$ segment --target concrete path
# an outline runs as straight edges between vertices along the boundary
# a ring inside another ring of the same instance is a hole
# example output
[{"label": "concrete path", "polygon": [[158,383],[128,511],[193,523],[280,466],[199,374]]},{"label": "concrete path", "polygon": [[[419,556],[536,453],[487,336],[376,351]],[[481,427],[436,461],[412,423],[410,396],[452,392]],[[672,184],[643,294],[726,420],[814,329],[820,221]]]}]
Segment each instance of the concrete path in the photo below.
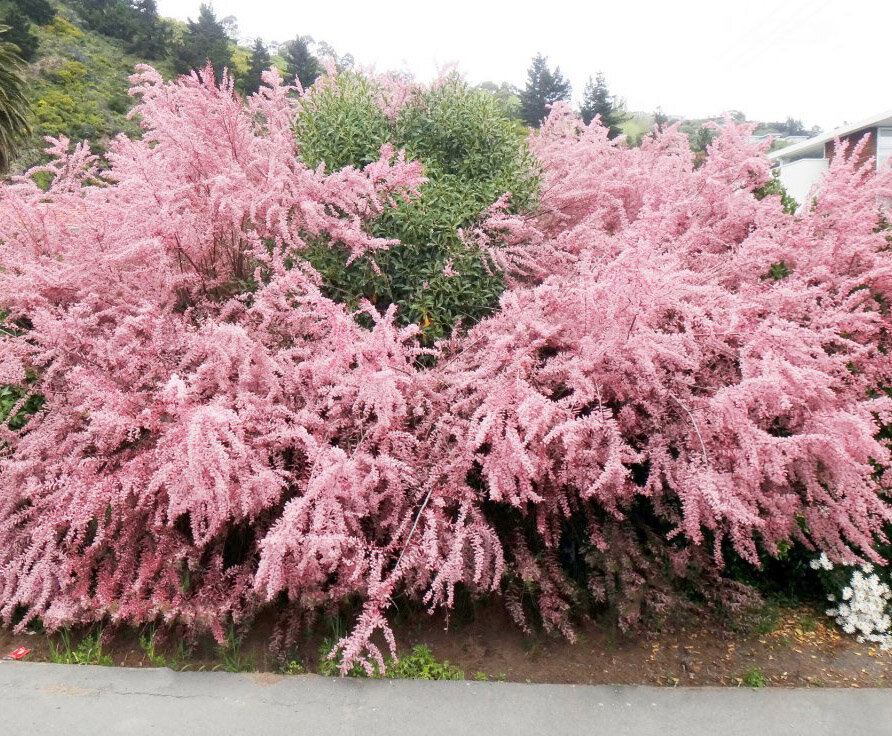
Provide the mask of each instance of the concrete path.
[{"label": "concrete path", "polygon": [[273,735],[456,736],[591,734],[595,736],[836,736],[890,736],[892,732],[892,690],[762,690],[538,685],[474,682],[373,681],[308,676],[240,675],[221,673],[176,673],[166,670],[66,666],[0,661],[0,734],[12,736],[151,734],[200,736]]}]

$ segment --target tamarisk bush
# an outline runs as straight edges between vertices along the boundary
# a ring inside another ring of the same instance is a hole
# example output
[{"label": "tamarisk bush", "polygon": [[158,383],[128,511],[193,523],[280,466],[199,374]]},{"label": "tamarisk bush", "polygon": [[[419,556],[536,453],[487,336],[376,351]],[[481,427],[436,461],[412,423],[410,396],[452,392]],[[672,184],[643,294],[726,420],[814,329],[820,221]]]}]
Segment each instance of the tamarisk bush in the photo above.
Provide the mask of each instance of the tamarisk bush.
[{"label": "tamarisk bush", "polygon": [[[681,599],[679,585],[690,580],[706,602],[738,603],[747,592],[720,577],[727,554],[754,564],[795,542],[844,565],[880,559],[874,545],[892,514],[886,498],[889,450],[876,436],[892,408],[878,388],[888,384],[891,271],[879,207],[892,197],[892,173],[856,168],[859,150],[836,156],[812,207],[791,215],[776,196],[752,196],[769,179],[768,162],[742,126],[724,125],[704,164],[696,169],[685,137],[672,127],[632,150],[558,105],[530,145],[542,168],[541,202],[535,216],[517,214],[502,196],[460,238],[467,249],[482,249],[510,284],[494,315],[434,346],[422,341],[418,325],[399,326],[397,306],[337,304],[304,253],[331,246],[347,261],[367,258],[397,245],[375,228],[383,215],[425,190],[421,167],[386,144],[359,166],[309,168],[294,134],[298,104],[274,73],[243,108],[226,76],[218,86],[210,69],[168,84],[144,66],[134,79],[143,138],[118,138],[102,163],[82,144],[53,143],[54,162],[0,187],[0,383],[14,387],[13,418],[35,396],[29,420],[0,429],[0,620],[21,628],[38,617],[49,629],[101,620],[128,624],[165,623],[224,637],[228,626],[246,623],[266,604],[281,613],[284,642],[305,615],[357,599],[362,605],[353,631],[336,645],[341,669],[384,666],[381,637],[394,649],[386,612],[394,595],[449,608],[460,585],[475,593],[499,592],[522,627],[535,620],[572,638],[571,617],[594,600],[614,605],[624,627]],[[46,192],[33,183],[38,173],[53,180]]]},{"label": "tamarisk bush", "polygon": [[[24,326],[0,336],[0,379],[23,385],[27,368],[38,375],[20,401],[38,392],[46,402],[20,433],[4,427],[0,490],[0,617],[20,626],[39,616],[48,628],[106,618],[136,624],[157,619],[212,630],[221,641],[227,617],[240,622],[257,607],[254,585],[259,545],[289,572],[288,589],[310,603],[363,592],[373,554],[360,541],[363,521],[375,517],[375,538],[387,539],[408,514],[415,441],[406,427],[412,415],[402,386],[413,376],[415,328],[394,329],[391,312],[363,330],[346,310],[320,295],[317,275],[302,266],[298,255],[310,240],[329,239],[357,256],[391,244],[367,234],[365,224],[421,185],[420,167],[383,147],[380,158],[359,169],[346,168],[327,176],[296,160],[292,102],[278,77],[268,73],[265,87],[243,108],[226,76],[218,87],[210,69],[168,85],[150,68],[141,68],[134,79],[144,133],[142,140],[117,139],[101,172],[85,144],[53,143],[52,186],[44,193],[27,175],[4,186],[0,200],[0,288],[7,324]],[[281,545],[266,534],[277,524],[301,529],[301,537]]]}]

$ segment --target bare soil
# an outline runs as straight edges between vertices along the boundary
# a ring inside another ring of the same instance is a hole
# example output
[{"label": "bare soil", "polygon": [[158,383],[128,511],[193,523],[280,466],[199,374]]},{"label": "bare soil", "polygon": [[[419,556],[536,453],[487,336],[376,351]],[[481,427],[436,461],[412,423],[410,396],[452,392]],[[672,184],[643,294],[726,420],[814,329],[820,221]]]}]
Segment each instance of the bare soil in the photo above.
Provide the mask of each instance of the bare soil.
[{"label": "bare soil", "polygon": [[[395,627],[400,653],[417,644],[427,644],[437,658],[461,667],[466,677],[542,683],[639,684],[670,686],[745,686],[760,682],[773,687],[886,687],[892,684],[892,655],[843,635],[821,611],[807,606],[784,608],[766,607],[738,626],[729,629],[728,623],[705,617],[663,626],[660,631],[625,635],[614,628],[591,622],[578,627],[576,643],[542,633],[527,636],[515,626],[502,608],[496,605],[477,611],[470,621],[448,621],[441,615],[414,614],[400,617]],[[125,631],[106,636],[102,651],[110,655],[117,666],[151,667],[135,632]],[[261,673],[280,669],[266,647],[270,630],[260,625],[248,634],[239,652]],[[40,634],[16,634],[0,629],[0,658],[21,646],[31,649],[29,661],[50,660],[48,636]],[[221,660],[214,642],[206,641],[193,649],[189,657],[174,666],[192,669],[222,668]],[[317,671],[322,635],[307,636],[292,657],[307,671]],[[172,641],[159,648],[171,660],[175,658]]]}]

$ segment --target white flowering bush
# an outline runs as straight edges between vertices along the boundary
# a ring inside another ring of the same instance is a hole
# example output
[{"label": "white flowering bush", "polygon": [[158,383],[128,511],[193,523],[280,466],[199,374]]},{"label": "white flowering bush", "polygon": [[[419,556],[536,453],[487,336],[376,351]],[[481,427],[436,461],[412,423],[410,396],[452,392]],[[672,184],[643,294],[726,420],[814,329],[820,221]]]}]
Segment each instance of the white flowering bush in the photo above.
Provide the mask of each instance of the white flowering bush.
[{"label": "white flowering bush", "polygon": [[[872,564],[866,563],[854,568],[840,567],[841,571],[851,569],[851,576],[847,584],[843,586],[838,594],[828,594],[828,600],[836,605],[826,610],[826,614],[835,620],[845,633],[854,634],[859,642],[867,642],[878,644],[883,651],[892,650],[892,619],[889,614],[889,602],[892,597],[892,589],[879,575]],[[813,570],[831,572],[835,567],[824,552],[820,557],[810,563]]]}]

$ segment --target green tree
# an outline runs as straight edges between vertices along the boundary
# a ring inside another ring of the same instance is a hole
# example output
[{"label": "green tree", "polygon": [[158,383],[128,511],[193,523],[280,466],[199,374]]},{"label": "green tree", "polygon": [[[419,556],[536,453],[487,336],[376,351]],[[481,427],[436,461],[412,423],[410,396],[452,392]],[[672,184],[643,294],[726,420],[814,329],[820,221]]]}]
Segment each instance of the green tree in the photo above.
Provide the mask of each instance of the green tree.
[{"label": "green tree", "polygon": [[250,59],[248,72],[244,80],[243,87],[243,91],[247,95],[257,92],[262,82],[261,73],[271,67],[271,58],[268,49],[260,38],[255,40]]},{"label": "green tree", "polygon": [[598,115],[600,123],[609,129],[608,137],[613,139],[622,133],[621,125],[629,119],[622,104],[609,91],[606,80],[603,74],[599,72],[594,80],[590,77],[584,89],[583,99],[580,113],[587,126]]},{"label": "green tree", "polygon": [[209,60],[214,67],[216,78],[220,79],[224,67],[232,68],[232,53],[229,39],[223,26],[217,19],[211,6],[202,3],[197,21],[188,20],[186,33],[174,50],[173,59],[176,70],[181,73],[187,73],[193,69],[202,70]]},{"label": "green tree", "polygon": [[16,45],[18,54],[24,61],[31,61],[36,54],[40,39],[31,31],[31,19],[17,6],[11,6],[0,21],[8,29],[4,37],[5,43]]},{"label": "green tree", "polygon": [[123,40],[129,39],[133,31],[133,14],[130,4],[125,0],[77,0],[74,4],[79,11],[85,23],[94,30],[104,35]]},{"label": "green tree", "polygon": [[39,25],[44,25],[50,23],[55,16],[55,11],[48,0],[15,0],[15,3],[32,22]]},{"label": "green tree", "polygon": [[127,40],[127,50],[135,55],[152,59],[160,59],[166,56],[169,50],[171,41],[171,32],[166,22],[159,16],[156,0],[130,0],[129,6],[131,10],[131,31]]},{"label": "green tree", "polygon": [[7,27],[0,25],[0,171],[5,172],[14,156],[18,143],[30,133],[27,120],[28,104],[25,94],[25,83],[20,73],[25,63],[18,53],[18,47],[3,40]]},{"label": "green tree", "polygon": [[500,85],[490,81],[486,81],[479,84],[477,88],[493,95],[499,102],[508,117],[514,119],[521,120],[521,116],[520,112],[521,106],[520,91],[515,86],[503,81]]},{"label": "green tree", "polygon": [[783,129],[785,134],[791,136],[805,135],[807,131],[804,125],[800,119],[795,119],[789,116],[783,124]]},{"label": "green tree", "polygon": [[548,114],[550,107],[558,101],[569,101],[571,94],[571,85],[561,74],[559,66],[553,71],[548,68],[547,58],[538,53],[534,58],[528,71],[528,80],[525,88],[520,95],[520,110],[521,118],[530,126],[537,127]]},{"label": "green tree", "polygon": [[654,124],[659,131],[663,131],[670,123],[669,116],[665,114],[661,107],[657,107],[653,115]]},{"label": "green tree", "polygon": [[327,42],[322,41],[317,44],[317,57],[321,59],[330,59],[334,62],[336,70],[340,72],[352,69],[355,65],[355,59],[351,53],[339,54],[333,46]]},{"label": "green tree", "polygon": [[310,51],[310,45],[314,42],[310,36],[299,36],[285,44],[282,54],[286,67],[286,78],[289,82],[296,78],[304,88],[310,86],[321,73],[321,69],[318,58]]}]

